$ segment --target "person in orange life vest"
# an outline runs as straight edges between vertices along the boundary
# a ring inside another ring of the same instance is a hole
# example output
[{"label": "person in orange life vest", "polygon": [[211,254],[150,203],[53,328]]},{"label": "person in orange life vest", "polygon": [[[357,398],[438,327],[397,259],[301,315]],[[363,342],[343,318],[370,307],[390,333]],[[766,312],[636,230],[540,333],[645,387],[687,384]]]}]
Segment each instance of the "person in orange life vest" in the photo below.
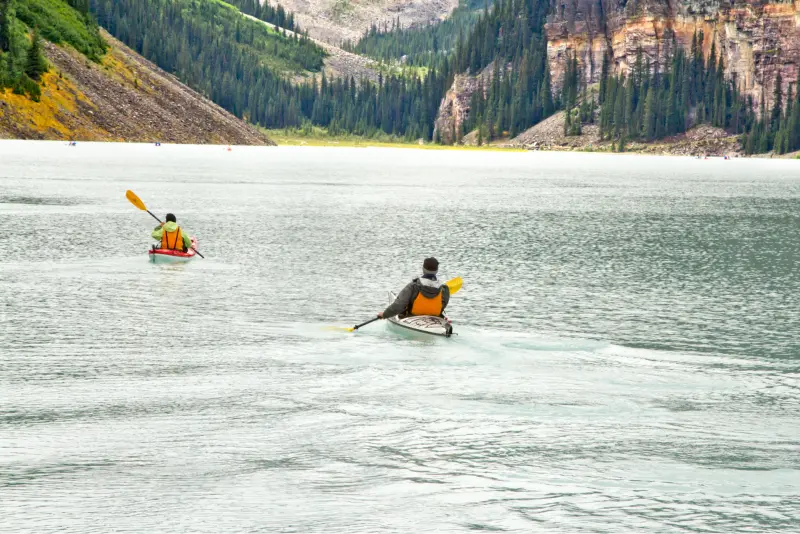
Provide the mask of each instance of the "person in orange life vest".
[{"label": "person in orange life vest", "polygon": [[441,316],[448,304],[450,296],[450,290],[448,286],[438,282],[437,275],[439,263],[436,259],[431,257],[424,260],[422,276],[413,280],[400,292],[394,302],[377,316],[383,319],[387,319],[398,315],[405,316],[411,315],[415,316],[422,315]]},{"label": "person in orange life vest", "polygon": [[190,238],[177,224],[175,215],[169,212],[166,216],[166,222],[161,224],[155,228],[151,235],[156,240],[161,242],[160,249],[177,250],[184,252],[192,248],[192,243]]}]

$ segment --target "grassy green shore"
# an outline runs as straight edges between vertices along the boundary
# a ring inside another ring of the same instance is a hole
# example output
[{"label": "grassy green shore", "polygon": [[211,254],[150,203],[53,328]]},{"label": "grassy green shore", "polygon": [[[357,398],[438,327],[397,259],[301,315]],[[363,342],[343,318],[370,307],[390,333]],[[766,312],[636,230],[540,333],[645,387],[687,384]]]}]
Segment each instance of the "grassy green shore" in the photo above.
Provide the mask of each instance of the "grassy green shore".
[{"label": "grassy green shore", "polygon": [[314,127],[310,129],[293,129],[263,130],[271,139],[280,146],[348,147],[359,147],[406,148],[432,150],[491,151],[523,151],[525,150],[491,145],[478,147],[474,146],[453,146],[417,141],[406,141],[402,138],[388,135],[383,135],[372,138],[353,135],[330,135],[324,128]]}]

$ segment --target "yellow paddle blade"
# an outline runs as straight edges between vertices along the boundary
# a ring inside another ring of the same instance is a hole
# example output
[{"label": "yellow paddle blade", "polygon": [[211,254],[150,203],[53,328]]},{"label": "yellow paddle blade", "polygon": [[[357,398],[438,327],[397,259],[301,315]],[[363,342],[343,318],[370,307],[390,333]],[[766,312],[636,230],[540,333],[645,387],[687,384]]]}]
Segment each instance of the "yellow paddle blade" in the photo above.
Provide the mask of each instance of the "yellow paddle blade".
[{"label": "yellow paddle blade", "polygon": [[146,206],[136,194],[129,190],[126,193],[126,198],[135,206],[139,209],[143,211],[147,210]]},{"label": "yellow paddle blade", "polygon": [[451,295],[456,293],[462,288],[463,282],[462,277],[457,277],[445,283],[449,287]]},{"label": "yellow paddle blade", "polygon": [[331,331],[350,332],[354,332],[355,330],[354,328],[350,327],[351,328],[339,327],[331,326],[329,327],[325,327],[325,330]]}]

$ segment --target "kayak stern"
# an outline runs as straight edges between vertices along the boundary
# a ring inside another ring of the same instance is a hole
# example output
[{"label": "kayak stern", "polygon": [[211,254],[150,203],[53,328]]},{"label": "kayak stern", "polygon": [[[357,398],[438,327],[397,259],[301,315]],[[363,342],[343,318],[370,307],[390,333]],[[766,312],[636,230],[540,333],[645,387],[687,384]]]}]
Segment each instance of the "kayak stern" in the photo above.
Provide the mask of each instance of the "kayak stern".
[{"label": "kayak stern", "polygon": [[[401,317],[397,316],[388,319],[389,326],[400,332],[407,334],[420,334],[424,336],[450,337],[454,334],[451,322],[447,317],[425,316],[413,316]],[[390,303],[396,299],[396,293],[389,291]]]},{"label": "kayak stern", "polygon": [[186,252],[156,248],[153,248],[148,251],[148,255],[150,263],[161,264],[176,264],[189,262],[195,258],[197,254],[195,250],[197,247],[197,241],[195,237],[192,237],[191,240],[193,248]]}]

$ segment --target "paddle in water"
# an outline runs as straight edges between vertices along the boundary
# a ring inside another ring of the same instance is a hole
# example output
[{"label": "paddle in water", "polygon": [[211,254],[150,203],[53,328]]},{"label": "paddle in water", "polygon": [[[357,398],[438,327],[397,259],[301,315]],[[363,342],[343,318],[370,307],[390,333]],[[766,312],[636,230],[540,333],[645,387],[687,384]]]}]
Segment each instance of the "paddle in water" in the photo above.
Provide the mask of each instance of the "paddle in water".
[{"label": "paddle in water", "polygon": [[[463,285],[463,281],[461,277],[457,277],[452,279],[445,283],[450,290],[450,295],[457,293],[461,289]],[[329,329],[342,331],[349,332],[354,332],[362,327],[377,321],[381,319],[381,317],[377,317],[370,320],[350,328],[336,327],[329,327]]]},{"label": "paddle in water", "polygon": [[[149,210],[146,207],[142,200],[134,193],[129,189],[126,193],[126,197],[133,205],[139,209],[148,213],[160,223],[163,224],[161,220]],[[206,259],[195,247],[191,247],[201,258]]]}]

